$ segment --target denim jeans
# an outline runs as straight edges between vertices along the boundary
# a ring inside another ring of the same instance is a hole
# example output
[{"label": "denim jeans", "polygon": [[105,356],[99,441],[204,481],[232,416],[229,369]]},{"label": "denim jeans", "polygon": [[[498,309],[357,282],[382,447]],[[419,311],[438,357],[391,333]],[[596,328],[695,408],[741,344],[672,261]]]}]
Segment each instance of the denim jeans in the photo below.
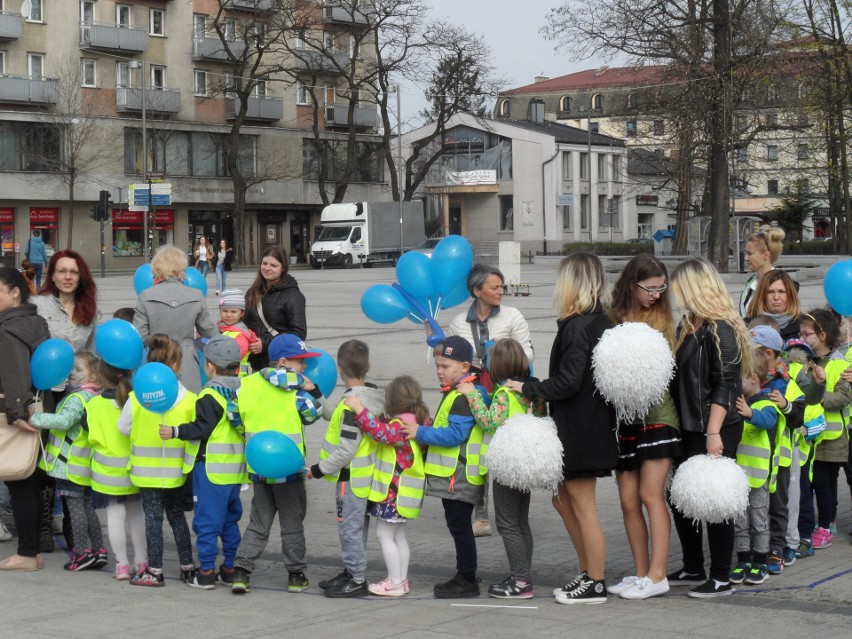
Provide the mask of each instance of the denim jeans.
[{"label": "denim jeans", "polygon": [[362,579],[366,578],[367,560],[367,541],[369,526],[369,517],[367,513],[368,503],[367,498],[360,498],[352,493],[350,482],[345,481],[336,483],[336,501],[338,534],[341,546],[343,565],[355,579]]},{"label": "denim jeans", "polygon": [[34,274],[35,285],[37,290],[41,288],[42,279],[44,263],[40,262],[33,262]]},{"label": "denim jeans", "polygon": [[226,287],[226,273],[224,265],[221,261],[215,266],[216,284],[216,290],[222,292]]},{"label": "denim jeans", "polygon": [[198,262],[197,269],[201,272],[202,276],[206,277],[209,271],[209,261],[205,260]]}]

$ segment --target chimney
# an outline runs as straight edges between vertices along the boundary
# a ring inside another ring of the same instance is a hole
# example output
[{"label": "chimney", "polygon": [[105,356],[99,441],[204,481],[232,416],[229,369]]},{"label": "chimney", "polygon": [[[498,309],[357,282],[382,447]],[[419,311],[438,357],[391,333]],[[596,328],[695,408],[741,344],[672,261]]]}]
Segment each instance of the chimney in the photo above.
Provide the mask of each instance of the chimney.
[{"label": "chimney", "polygon": [[534,83],[539,83],[547,81],[550,79],[548,76],[540,75],[534,77]]}]

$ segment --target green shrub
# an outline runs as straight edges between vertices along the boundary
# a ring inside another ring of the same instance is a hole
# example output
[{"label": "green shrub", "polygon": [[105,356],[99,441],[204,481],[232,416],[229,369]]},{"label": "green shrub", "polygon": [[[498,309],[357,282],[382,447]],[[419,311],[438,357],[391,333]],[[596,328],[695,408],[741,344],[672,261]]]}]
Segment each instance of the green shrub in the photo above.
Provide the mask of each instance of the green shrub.
[{"label": "green shrub", "polygon": [[570,242],[563,245],[563,253],[566,254],[577,251],[588,251],[596,254],[599,256],[631,256],[646,253],[654,253],[654,243],[601,242]]},{"label": "green shrub", "polygon": [[833,247],[833,241],[811,240],[808,241],[791,243],[784,246],[784,254],[793,255],[827,255],[842,254],[842,251],[835,251]]}]

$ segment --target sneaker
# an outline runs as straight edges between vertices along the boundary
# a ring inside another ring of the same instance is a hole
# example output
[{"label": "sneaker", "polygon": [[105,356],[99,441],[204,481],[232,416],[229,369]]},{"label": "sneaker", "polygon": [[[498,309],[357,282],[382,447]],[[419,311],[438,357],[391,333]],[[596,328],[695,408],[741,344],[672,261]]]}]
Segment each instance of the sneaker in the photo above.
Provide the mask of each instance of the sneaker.
[{"label": "sneaker", "polygon": [[53,553],[55,550],[55,541],[51,531],[43,531],[40,540],[40,553]]},{"label": "sneaker", "polygon": [[570,591],[558,594],[555,598],[557,603],[566,604],[599,604],[607,602],[607,589],[604,581],[596,581],[586,576],[577,587]]},{"label": "sneaker", "polygon": [[331,598],[343,598],[362,597],[368,595],[370,592],[366,581],[357,582],[353,577],[345,582],[329,588],[324,591],[325,596]]},{"label": "sneaker", "polygon": [[94,563],[89,567],[93,570],[99,570],[108,564],[108,554],[106,548],[99,548],[95,553],[96,559]]},{"label": "sneaker", "polygon": [[181,566],[180,573],[180,581],[184,583],[189,584],[193,580],[195,576],[197,571],[196,567],[185,566]]},{"label": "sneaker", "polygon": [[89,548],[79,552],[74,548],[70,559],[64,566],[64,570],[75,571],[79,571],[84,570],[92,565],[96,561],[97,557]]},{"label": "sneaker", "polygon": [[797,556],[796,551],[789,547],[786,547],[782,552],[782,558],[784,567],[789,566],[795,563]]},{"label": "sneaker", "polygon": [[235,568],[228,568],[222,565],[217,573],[216,578],[216,582],[221,585],[232,586]]},{"label": "sneaker", "polygon": [[669,574],[666,578],[671,586],[700,586],[706,584],[707,580],[706,574],[702,571],[699,573],[689,573],[682,569]]},{"label": "sneaker", "polygon": [[488,593],[491,597],[513,599],[529,599],[534,597],[533,585],[528,581],[520,581],[511,576],[497,584],[491,584],[488,589]]},{"label": "sneaker", "polygon": [[407,595],[410,591],[410,583],[408,579],[404,579],[401,585],[402,586],[405,593]]},{"label": "sneaker", "polygon": [[608,588],[609,594],[620,595],[622,592],[635,585],[641,578],[637,576],[628,576],[623,578],[620,582]]},{"label": "sneaker", "polygon": [[133,566],[131,570],[132,574],[138,574],[145,571],[150,565],[146,562],[139,562]]},{"label": "sneaker", "polygon": [[644,577],[637,580],[633,586],[624,590],[620,593],[620,597],[625,599],[636,600],[645,599],[661,595],[669,591],[670,587],[668,582],[665,578],[655,584],[649,577]]},{"label": "sneaker", "polygon": [[838,530],[837,526],[836,521],[832,521],[831,523],[830,521],[829,529],[832,539],[836,538],[838,535]]},{"label": "sneaker", "polygon": [[[379,596],[398,597],[404,596],[408,592],[404,586],[405,581],[398,584],[393,582],[389,577],[378,583],[368,585],[368,589],[369,593]],[[335,590],[332,588],[328,590]]]},{"label": "sneaker", "polygon": [[150,568],[146,567],[143,571],[136,574],[130,580],[130,585],[149,587],[164,587],[164,576],[162,572],[156,573],[152,572]]},{"label": "sneaker", "polygon": [[434,597],[441,599],[468,598],[480,596],[480,590],[477,581],[470,581],[461,575],[457,573],[453,578],[446,582],[437,584],[434,588]]},{"label": "sneaker", "polygon": [[809,539],[801,539],[799,544],[795,551],[796,558],[804,558],[813,556],[815,553],[814,546],[813,542]]},{"label": "sneaker", "polygon": [[[288,578],[288,592],[297,593],[304,591],[309,587],[309,582],[303,572],[290,572]],[[366,592],[366,581],[364,588]]]},{"label": "sneaker", "polygon": [[4,523],[0,520],[0,542],[6,542],[12,540],[13,536]]},{"label": "sneaker", "polygon": [[114,579],[120,581],[131,581],[131,576],[130,567],[125,564],[116,564],[114,575]]},{"label": "sneaker", "polygon": [[63,535],[63,527],[64,515],[53,515],[52,520],[52,530],[55,535]]},{"label": "sneaker", "polygon": [[756,563],[751,565],[751,568],[745,578],[744,583],[751,585],[758,585],[764,583],[768,577],[769,573],[769,570],[766,564],[760,564]]},{"label": "sneaker", "polygon": [[767,570],[770,575],[777,575],[783,573],[784,563],[784,558],[780,553],[773,551],[767,559]]},{"label": "sneaker", "polygon": [[829,547],[832,545],[832,537],[829,529],[817,527],[812,536],[812,540],[813,548],[817,549],[821,549]]},{"label": "sneaker", "polygon": [[575,577],[572,581],[561,587],[553,589],[553,596],[555,597],[562,593],[570,592],[578,586],[583,580],[587,578],[587,573],[583,571]]},{"label": "sneaker", "polygon": [[211,590],[215,589],[217,578],[216,571],[213,569],[205,570],[199,569],[194,571],[192,578],[185,583],[190,587],[200,589]]},{"label": "sneaker", "polygon": [[243,568],[235,567],[232,577],[231,588],[231,592],[234,594],[244,594],[249,592],[250,588],[249,582],[250,578],[250,573]]},{"label": "sneaker", "polygon": [[752,563],[742,562],[737,564],[730,574],[729,577],[730,582],[734,584],[742,584],[752,567]]},{"label": "sneaker", "polygon": [[729,582],[720,582],[714,579],[709,579],[701,585],[691,590],[687,593],[689,597],[698,598],[710,598],[730,595],[734,592]]},{"label": "sneaker", "polygon": [[338,586],[345,583],[351,579],[351,575],[345,567],[342,572],[330,579],[320,581],[318,585],[320,589],[325,590],[329,588]]},{"label": "sneaker", "polygon": [[492,535],[492,529],[489,521],[485,520],[474,520],[472,524],[473,532],[475,537],[486,537]]}]

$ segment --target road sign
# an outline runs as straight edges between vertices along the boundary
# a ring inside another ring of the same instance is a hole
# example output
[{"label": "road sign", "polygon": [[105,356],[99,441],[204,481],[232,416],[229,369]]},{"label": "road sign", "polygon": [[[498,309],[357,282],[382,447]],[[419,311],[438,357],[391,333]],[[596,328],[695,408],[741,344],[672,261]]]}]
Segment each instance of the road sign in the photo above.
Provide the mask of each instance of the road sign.
[{"label": "road sign", "polygon": [[164,179],[164,173],[160,172],[148,172],[145,176],[145,181],[156,182],[162,182]]},{"label": "road sign", "polygon": [[575,203],[575,198],[574,194],[556,194],[556,206],[573,206]]},{"label": "road sign", "polygon": [[167,206],[171,205],[171,183],[165,183],[163,184],[151,184],[149,201],[149,190],[147,184],[134,184],[129,186],[129,202],[134,208],[138,207],[157,206]]}]

